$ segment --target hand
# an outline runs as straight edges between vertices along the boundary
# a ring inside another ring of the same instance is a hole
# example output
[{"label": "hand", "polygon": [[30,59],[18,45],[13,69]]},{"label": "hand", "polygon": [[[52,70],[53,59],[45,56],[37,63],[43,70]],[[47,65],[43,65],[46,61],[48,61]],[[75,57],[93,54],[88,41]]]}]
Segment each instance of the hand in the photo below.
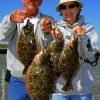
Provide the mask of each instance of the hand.
[{"label": "hand", "polygon": [[51,32],[52,28],[52,23],[50,19],[51,18],[44,17],[46,18],[42,18],[40,22],[40,26],[41,30],[45,33]]},{"label": "hand", "polygon": [[74,32],[79,36],[83,36],[85,33],[85,29],[81,26],[75,26],[73,29]]},{"label": "hand", "polygon": [[23,23],[24,19],[28,16],[27,15],[25,10],[18,9],[20,10],[18,10],[11,14],[13,15],[10,16],[11,22],[16,23]]},{"label": "hand", "polygon": [[53,29],[52,29],[51,33],[53,38],[55,39],[60,38],[64,37],[63,36],[61,31],[57,28]]}]

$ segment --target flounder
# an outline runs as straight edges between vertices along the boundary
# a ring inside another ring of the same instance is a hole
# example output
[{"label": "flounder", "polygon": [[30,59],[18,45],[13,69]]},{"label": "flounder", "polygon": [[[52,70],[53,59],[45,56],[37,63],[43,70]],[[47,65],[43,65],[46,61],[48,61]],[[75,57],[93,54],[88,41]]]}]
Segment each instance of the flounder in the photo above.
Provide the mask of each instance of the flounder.
[{"label": "flounder", "polygon": [[74,34],[71,39],[70,39],[68,44],[66,44],[68,45],[64,47],[61,53],[58,65],[58,68],[59,72],[62,76],[66,82],[66,83],[62,89],[65,91],[72,90],[73,90],[72,81],[73,78],[77,73],[80,67],[79,59],[78,46],[78,36],[75,34]]},{"label": "flounder", "polygon": [[55,38],[49,46],[51,55],[50,57],[53,63],[54,67],[54,72],[55,76],[57,76],[58,78],[59,74],[58,69],[58,64],[61,52],[63,50],[64,42],[63,36],[61,37],[60,38],[59,36]]},{"label": "flounder", "polygon": [[25,82],[26,88],[31,99],[32,100],[49,100],[49,93],[50,95],[53,91],[54,78],[53,71],[53,65],[51,60],[50,62],[50,51],[47,49],[40,52],[40,53],[36,55],[32,62],[32,63],[29,67],[25,75]]},{"label": "flounder", "polygon": [[23,27],[22,28],[20,32],[20,34],[18,38],[16,46],[16,50],[18,57],[22,63],[25,67],[23,73],[24,75],[25,73],[28,68],[28,67],[31,63],[33,59],[36,54],[37,49],[36,44],[36,40],[34,32],[34,26],[29,20],[28,18],[26,25]]},{"label": "flounder", "polygon": [[56,74],[55,76],[56,71],[53,69],[57,69],[58,70],[57,68],[53,68],[56,66],[57,67],[59,66],[57,65],[59,60],[58,58],[60,55],[61,51],[63,47],[63,41],[65,41],[61,38],[59,38],[57,39],[52,41],[48,47],[40,52],[40,53],[37,54],[33,60],[31,65],[29,67],[25,75],[25,82],[26,88],[31,99],[32,100],[49,100],[49,95],[53,93],[54,83],[55,85]]}]

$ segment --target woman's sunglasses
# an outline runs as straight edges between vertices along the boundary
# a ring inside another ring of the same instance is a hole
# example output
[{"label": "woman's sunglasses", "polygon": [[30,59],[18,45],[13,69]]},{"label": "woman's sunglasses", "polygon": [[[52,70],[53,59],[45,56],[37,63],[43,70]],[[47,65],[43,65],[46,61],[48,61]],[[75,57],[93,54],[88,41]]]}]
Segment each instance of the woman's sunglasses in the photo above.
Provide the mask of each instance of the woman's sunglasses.
[{"label": "woman's sunglasses", "polygon": [[76,7],[76,4],[72,3],[74,4],[64,5],[65,4],[60,5],[60,8],[61,10],[72,9]]}]

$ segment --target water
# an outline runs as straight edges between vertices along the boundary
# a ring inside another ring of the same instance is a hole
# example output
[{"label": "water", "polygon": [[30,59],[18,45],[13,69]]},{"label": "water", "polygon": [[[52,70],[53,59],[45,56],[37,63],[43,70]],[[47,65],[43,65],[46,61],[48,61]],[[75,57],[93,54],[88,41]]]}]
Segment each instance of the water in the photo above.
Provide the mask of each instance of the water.
[{"label": "water", "polygon": [[[6,65],[6,55],[2,54],[0,54],[0,100],[7,100],[7,84],[4,79],[5,79]],[[94,83],[93,92],[94,96],[94,100],[100,100],[100,60],[97,62],[99,62],[97,67],[94,68],[95,82]]]},{"label": "water", "polygon": [[0,54],[0,100],[7,100],[7,92],[6,94],[7,88],[7,82],[6,84],[5,79],[6,65],[6,55],[2,54]]},{"label": "water", "polygon": [[95,79],[94,77],[95,80],[93,89],[94,99],[95,100],[100,100],[100,60],[99,58],[98,65],[98,66],[94,68],[94,73]]}]

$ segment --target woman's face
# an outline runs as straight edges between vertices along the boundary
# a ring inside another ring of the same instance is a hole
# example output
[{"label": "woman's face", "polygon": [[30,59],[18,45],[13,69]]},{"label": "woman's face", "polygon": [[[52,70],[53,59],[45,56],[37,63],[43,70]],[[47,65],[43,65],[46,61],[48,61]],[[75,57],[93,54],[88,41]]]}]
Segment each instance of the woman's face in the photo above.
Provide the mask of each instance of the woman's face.
[{"label": "woman's face", "polygon": [[25,7],[26,12],[33,15],[37,14],[38,10],[39,7],[42,1],[43,0],[22,0]]},{"label": "woman's face", "polygon": [[68,2],[63,4],[62,3],[61,8],[60,6],[62,16],[64,17],[67,22],[67,23],[72,24],[74,24],[77,20],[77,16],[80,10],[80,7],[77,7],[75,3],[73,2]]}]

